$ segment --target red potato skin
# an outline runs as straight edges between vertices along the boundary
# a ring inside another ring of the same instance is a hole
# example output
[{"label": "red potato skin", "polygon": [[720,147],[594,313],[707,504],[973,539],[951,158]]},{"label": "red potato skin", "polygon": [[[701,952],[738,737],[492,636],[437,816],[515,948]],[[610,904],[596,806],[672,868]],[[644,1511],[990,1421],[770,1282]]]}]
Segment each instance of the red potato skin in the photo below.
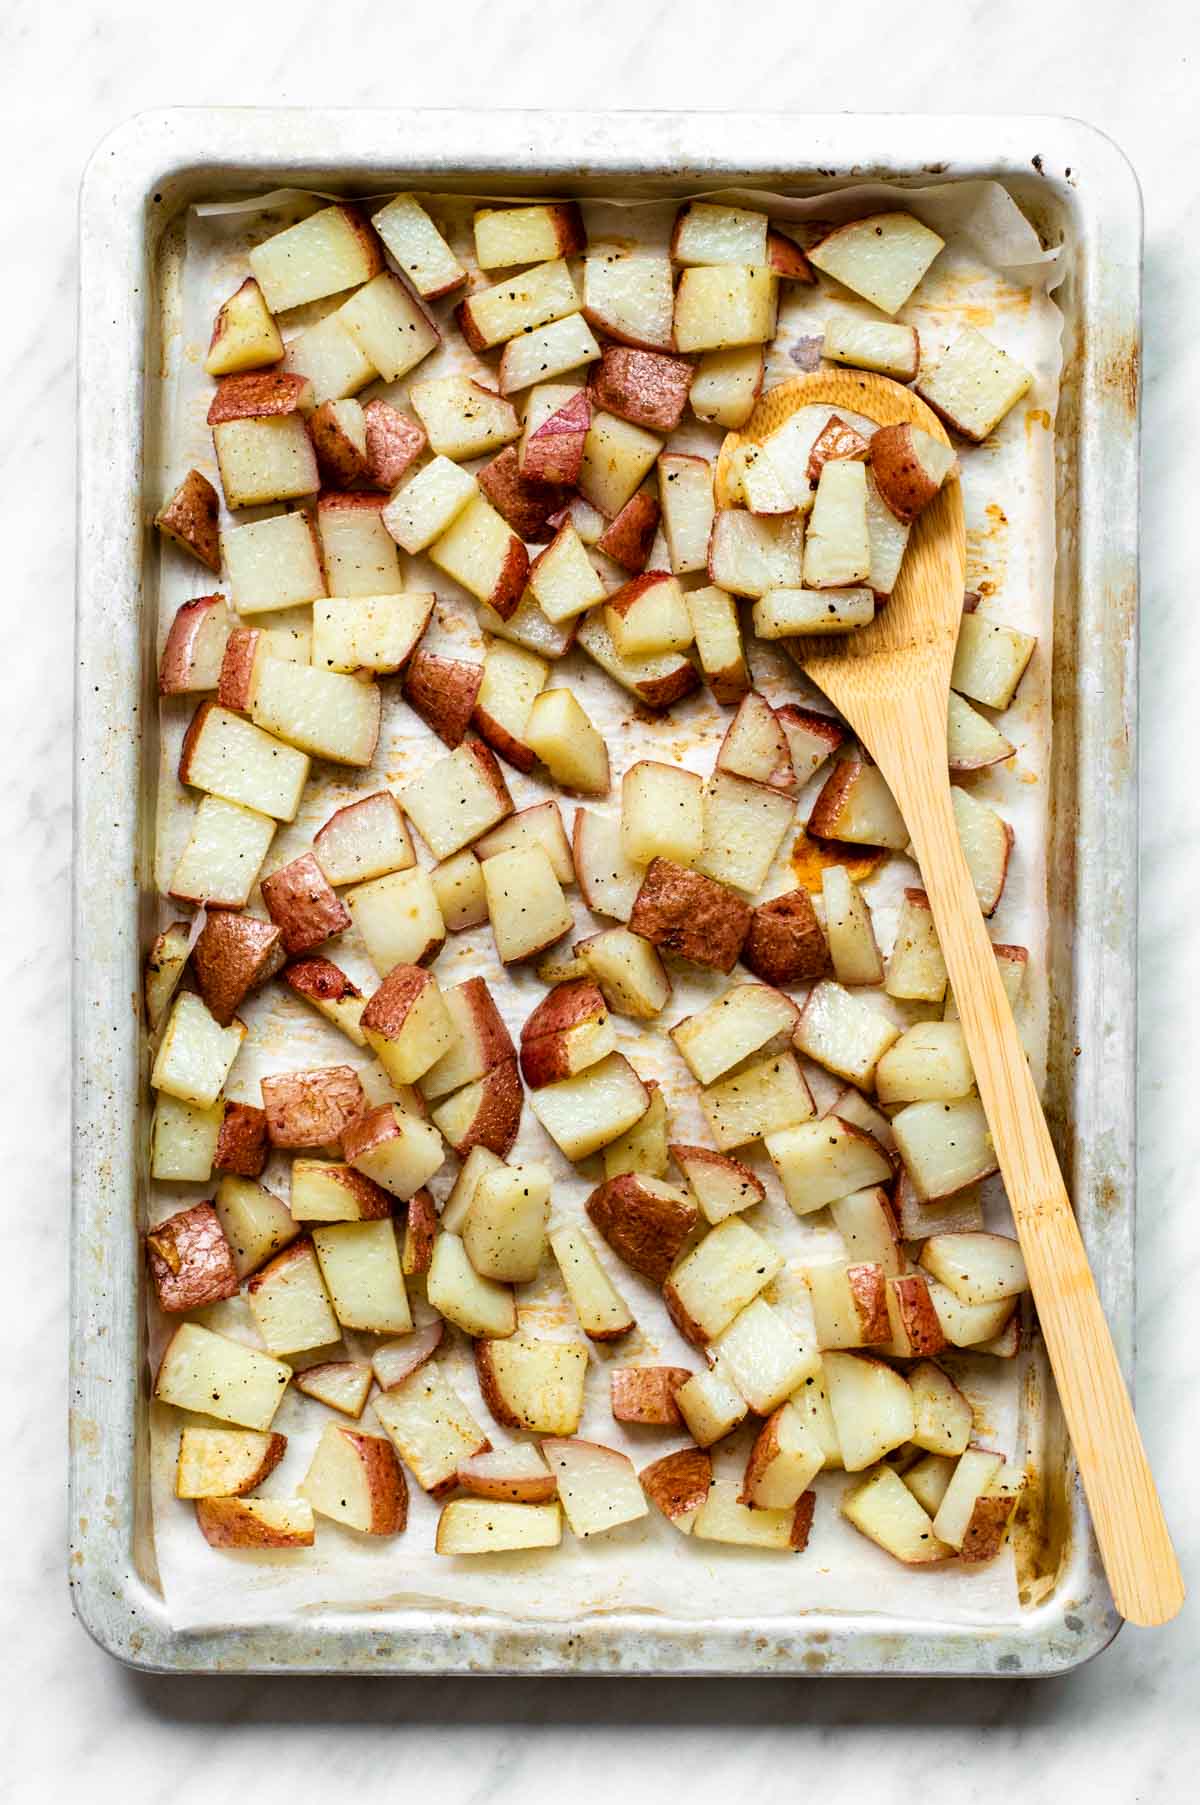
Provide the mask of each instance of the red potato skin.
[{"label": "red potato skin", "polygon": [[657,1196],[646,1189],[637,1174],[624,1174],[600,1184],[586,1200],[587,1214],[606,1242],[631,1268],[657,1284],[664,1284],[680,1251],[699,1218],[695,1205]]},{"label": "red potato skin", "polygon": [[549,541],[555,529],[550,525],[551,518],[564,504],[566,493],[563,487],[529,480],[521,473],[517,446],[508,444],[478,473],[477,480],[486,497],[522,540],[535,543]]},{"label": "red potato skin", "polygon": [[263,903],[282,934],[284,951],[290,955],[308,952],[351,925],[351,914],[327,882],[312,853],[306,853],[261,881]]},{"label": "red potato skin", "polygon": [[173,1215],[145,1237],[147,1259],[161,1310],[174,1313],[192,1310],[237,1295],[239,1284],[233,1255],[212,1202],[201,1203]]},{"label": "red potato skin", "polygon": [[415,1002],[435,980],[422,966],[401,964],[394,967],[382,981],[367,1003],[360,1021],[364,1031],[369,1029],[388,1041],[398,1037]]},{"label": "red potato skin", "polygon": [[804,252],[796,242],[780,231],[769,229],[767,236],[768,267],[782,280],[797,282],[810,286],[815,285],[817,278]]},{"label": "red potato skin", "polygon": [[811,1489],[802,1494],[795,1507],[790,1538],[790,1547],[793,1552],[802,1552],[806,1549],[810,1535],[815,1511],[816,1493]]},{"label": "red potato skin", "polygon": [[[382,802],[393,817],[400,814],[399,806],[389,790],[380,790],[335,810],[313,837],[314,852],[319,854],[322,841],[339,823],[344,824],[349,817],[366,814],[368,823],[373,812],[379,809]],[[355,990],[350,994],[359,994]]]},{"label": "red potato skin", "polygon": [[282,974],[284,982],[298,994],[312,1000],[333,1002],[357,998],[363,994],[343,971],[330,961],[319,957],[296,959],[287,965]]},{"label": "red potato skin", "polygon": [[678,665],[664,676],[639,682],[636,688],[636,693],[643,704],[652,711],[661,713],[700,686],[700,676],[694,664],[681,653]]},{"label": "red potato skin", "polygon": [[1016,1498],[1006,1495],[991,1496],[984,1495],[977,1498],[964,1535],[959,1555],[960,1560],[970,1563],[976,1563],[994,1558],[1002,1545],[1009,1521],[1015,1507]]},{"label": "red potato skin", "polygon": [[880,1267],[872,1263],[855,1263],[847,1266],[847,1280],[859,1320],[863,1345],[873,1345],[890,1339],[890,1328],[886,1304],[887,1280]]},{"label": "red potato skin", "polygon": [[190,469],[178,488],[155,517],[155,526],[181,548],[194,556],[215,574],[220,574],[221,560],[219,529],[219,499],[216,489],[198,470]]},{"label": "red potato skin", "polygon": [[344,432],[336,416],[333,402],[325,402],[316,408],[309,419],[309,431],[323,480],[340,487],[348,488],[364,479],[368,469],[367,458]]},{"label": "red potato skin", "polygon": [[646,1494],[668,1519],[673,1520],[699,1508],[705,1501],[711,1488],[713,1473],[711,1456],[703,1449],[688,1447],[665,1456],[640,1471],[639,1479]]},{"label": "red potato skin", "polygon": [[454,1151],[462,1158],[476,1145],[481,1145],[505,1160],[515,1144],[520,1124],[524,1095],[518,1071],[518,1063],[515,1057],[497,1064],[481,1079],[482,1091],[481,1102],[474,1119],[460,1140],[451,1144]]},{"label": "red potato skin", "polygon": [[516,1056],[516,1051],[507,1027],[496,1005],[486,980],[479,976],[466,980],[456,988],[465,993],[470,1001],[471,1033],[479,1049],[486,1071]]},{"label": "red potato skin", "polygon": [[371,512],[380,513],[387,504],[387,498],[377,493],[362,491],[345,492],[337,490],[322,490],[317,499],[318,516],[322,513],[353,512]]},{"label": "red potato skin", "polygon": [[274,975],[283,963],[282,937],[278,927],[250,916],[226,910],[211,911],[192,951],[192,970],[200,996],[219,1025],[227,1028],[248,992]]},{"label": "red potato skin", "polygon": [[375,1536],[387,1536],[403,1533],[407,1523],[409,1496],[405,1473],[392,1445],[386,1438],[367,1434],[339,1425],[339,1433],[353,1444],[357,1456],[365,1471],[371,1506],[371,1522],[365,1533]]},{"label": "red potato skin", "polygon": [[911,423],[903,423],[879,428],[872,437],[869,448],[872,468],[880,496],[894,516],[903,523],[910,524],[936,496],[940,486],[928,474],[913,441]]},{"label": "red potato skin", "polygon": [[550,990],[526,1021],[521,1032],[521,1071],[528,1088],[535,1089],[572,1074],[561,1039],[567,1031],[584,1023],[602,1020],[607,1014],[607,1008],[598,985],[588,977],[559,984]]},{"label": "red potato skin", "polygon": [[777,987],[808,983],[831,974],[832,966],[827,940],[816,915],[809,893],[801,887],[756,907],[742,953],[742,961],[756,976]]},{"label": "red potato skin", "polygon": [[740,1187],[750,1195],[753,1203],[761,1202],[765,1196],[765,1188],[755,1174],[741,1162],[729,1155],[720,1153],[708,1148],[683,1144],[670,1144],[669,1151],[682,1172],[686,1173],[688,1164],[704,1163],[736,1179]]},{"label": "red potato skin", "polygon": [[825,740],[832,755],[846,739],[846,730],[829,715],[788,703],[776,709],[776,716],[781,724],[788,723],[795,727],[809,730]]},{"label": "red potato skin", "polygon": [[159,668],[159,694],[165,696],[189,692],[187,680],[190,674],[195,644],[211,610],[216,606],[224,604],[225,598],[219,594],[211,594],[183,603],[177,611],[164,646]]},{"label": "red potato skin", "polygon": [[334,1174],[334,1181],[354,1198],[357,1214],[352,1220],[371,1221],[387,1219],[393,1215],[395,1199],[368,1177],[351,1167],[347,1166]]},{"label": "red potato skin", "polygon": [[827,462],[845,460],[864,461],[871,450],[871,442],[837,415],[832,415],[814,442],[806,469],[807,480],[814,488],[818,483],[822,469]]},{"label": "red potato skin", "polygon": [[537,761],[535,755],[529,746],[515,738],[507,729],[485,710],[476,705],[472,718],[472,724],[479,735],[496,753],[515,769],[525,774],[532,771]]},{"label": "red potato skin", "polygon": [[596,549],[610,557],[625,569],[636,574],[644,571],[655,541],[661,512],[657,498],[647,490],[638,490],[614,518],[597,542]]},{"label": "red potato skin", "polygon": [[305,376],[279,370],[267,369],[220,377],[207,414],[207,424],[211,426],[239,419],[285,415],[299,410],[311,394],[311,381]]},{"label": "red potato skin", "polygon": [[752,909],[738,894],[717,881],[659,856],[649,863],[629,920],[629,929],[659,947],[678,954],[695,964],[728,974],[737,960],[751,925]]},{"label": "red potato skin", "polygon": [[432,1197],[427,1189],[422,1188],[409,1199],[404,1250],[404,1271],[408,1277],[428,1272],[432,1259],[434,1243],[438,1230],[439,1216]]},{"label": "red potato skin", "polygon": [[814,803],[806,828],[810,835],[826,839],[838,839],[845,802],[859,780],[864,761],[858,758],[846,758],[835,765],[826,780]]},{"label": "red potato skin", "polygon": [[339,210],[368,259],[368,273],[361,279],[366,280],[385,269],[386,263],[383,244],[367,217],[356,204],[337,203]]},{"label": "red potato skin", "polygon": [[751,1448],[744,1471],[742,1488],[738,1500],[743,1506],[754,1508],[752,1489],[763,1478],[779,1452],[779,1429],[785,1405],[778,1408],[764,1421]]},{"label": "red potato skin", "polygon": [[672,1322],[682,1337],[695,1347],[702,1350],[706,1347],[710,1338],[706,1332],[690,1315],[682,1304],[669,1278],[663,1287],[663,1301]]},{"label": "red potato skin", "polygon": [[275,1469],[280,1463],[287,1449],[287,1437],[279,1432],[272,1432],[266,1449],[258,1467],[227,1495],[234,1497],[242,1497],[255,1491]]},{"label": "red potato skin", "polygon": [[675,1402],[675,1392],[694,1375],[689,1369],[674,1367],[631,1367],[612,1369],[610,1376],[610,1399],[612,1416],[618,1421],[658,1427],[683,1427],[683,1419]]},{"label": "red potato skin", "polygon": [[591,403],[587,389],[582,389],[561,408],[547,418],[528,439],[522,453],[521,474],[527,481],[574,486],[579,481],[585,440],[591,423]]},{"label": "red potato skin", "polygon": [[244,714],[249,710],[251,686],[255,661],[261,636],[258,629],[236,628],[229,635],[222,663],[217,692],[217,704],[234,712]]},{"label": "red potato skin", "polygon": [[[259,288],[254,277],[247,277],[220,308],[216,314],[208,348],[211,355],[226,334],[226,322],[231,304],[248,288]],[[277,363],[284,354],[282,350],[278,357],[271,359],[264,359],[264,365]]]},{"label": "red potato skin", "polygon": [[272,1529],[248,1513],[242,1500],[238,1498],[208,1498],[195,1501],[196,1521],[207,1543],[214,1548],[287,1548],[313,1545],[315,1537],[313,1530],[302,1534],[283,1534]]},{"label": "red potato skin", "polygon": [[465,742],[469,753],[478,767],[481,776],[507,815],[514,812],[513,801],[503,774],[490,748],[479,740],[472,739]]},{"label": "red potato skin", "polygon": [[[902,1323],[911,1345],[912,1357],[928,1357],[940,1352],[948,1345],[930,1296],[926,1280],[918,1274],[909,1274],[893,1279],[892,1285]],[[874,1339],[887,1339],[889,1332],[886,1328],[884,1334]]]},{"label": "red potato skin", "polygon": [[402,692],[410,707],[452,750],[462,743],[470,724],[483,674],[482,664],[446,658],[418,648],[412,655],[406,667],[402,682]]},{"label": "red potato skin", "polygon": [[503,1427],[520,1431],[524,1426],[521,1419],[508,1405],[498,1380],[492,1356],[492,1342],[488,1339],[477,1339],[474,1344],[474,1360],[477,1380],[484,1402],[495,1421]]},{"label": "red potato skin", "polygon": [[694,360],[681,356],[616,344],[605,344],[599,364],[593,367],[591,386],[594,406],[652,431],[671,433],[680,424],[694,373]]},{"label": "red potato skin", "polygon": [[418,422],[378,398],[366,403],[363,410],[366,430],[367,461],[364,479],[369,488],[390,493],[427,446],[427,435]]},{"label": "red potato skin", "polygon": [[459,1469],[457,1483],[464,1490],[477,1497],[513,1502],[542,1503],[551,1501],[557,1493],[557,1481],[554,1475],[522,1477],[508,1480],[477,1477],[467,1466]]},{"label": "red potato skin", "polygon": [[291,1149],[306,1149],[340,1145],[344,1130],[365,1111],[366,1098],[354,1067],[341,1065],[263,1077],[261,1085],[269,1138],[273,1146]]},{"label": "red potato skin", "polygon": [[393,1104],[384,1104],[359,1116],[347,1126],[342,1135],[342,1156],[344,1161],[351,1165],[358,1157],[400,1134],[395,1118]]},{"label": "red potato skin", "polygon": [[269,1143],[265,1111],[255,1106],[238,1102],[229,1102],[226,1107],[224,1119],[220,1130],[213,1164],[215,1170],[238,1176],[255,1179],[260,1176],[266,1164],[269,1152]]}]

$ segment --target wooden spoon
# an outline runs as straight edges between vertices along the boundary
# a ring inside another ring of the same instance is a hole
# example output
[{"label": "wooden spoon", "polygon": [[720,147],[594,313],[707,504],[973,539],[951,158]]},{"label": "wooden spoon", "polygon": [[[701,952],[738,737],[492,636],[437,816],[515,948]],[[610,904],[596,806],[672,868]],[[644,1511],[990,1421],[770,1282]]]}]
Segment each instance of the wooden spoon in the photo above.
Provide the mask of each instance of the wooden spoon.
[{"label": "wooden spoon", "polygon": [[[1142,1626],[1166,1622],[1178,1612],[1185,1596],[1182,1578],[1105,1318],[956,830],[948,775],[947,724],[949,681],[962,608],[965,572],[965,537],[961,489],[951,480],[914,524],[896,588],[872,625],[843,637],[801,638],[787,642],[797,662],[851,724],[886,778],[910,831],[993,1140],[1114,1601],[1122,1616]],[[878,375],[834,369],[786,381],[763,396],[742,433],[728,436],[719,459],[718,494],[726,479],[729,455],[742,439],[760,443],[801,406],[820,404],[863,414],[881,424],[912,423],[948,444],[941,423],[914,393]]]}]

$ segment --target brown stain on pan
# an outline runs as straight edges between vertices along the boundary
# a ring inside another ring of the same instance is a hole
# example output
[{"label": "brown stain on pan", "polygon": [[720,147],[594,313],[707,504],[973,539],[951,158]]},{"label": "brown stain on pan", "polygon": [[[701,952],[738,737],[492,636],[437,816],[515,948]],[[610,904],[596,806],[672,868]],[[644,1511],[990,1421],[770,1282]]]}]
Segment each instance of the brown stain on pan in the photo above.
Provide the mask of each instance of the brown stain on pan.
[{"label": "brown stain on pan", "polygon": [[812,893],[820,893],[824,869],[835,866],[845,868],[856,883],[865,882],[879,869],[887,856],[885,850],[811,837],[802,827],[796,839],[789,857],[790,866],[800,886]]},{"label": "brown stain on pan", "polygon": [[1132,420],[1136,419],[1140,392],[1140,341],[1136,335],[1124,345],[1113,351],[1100,365],[1100,379],[1103,387],[1118,398]]}]

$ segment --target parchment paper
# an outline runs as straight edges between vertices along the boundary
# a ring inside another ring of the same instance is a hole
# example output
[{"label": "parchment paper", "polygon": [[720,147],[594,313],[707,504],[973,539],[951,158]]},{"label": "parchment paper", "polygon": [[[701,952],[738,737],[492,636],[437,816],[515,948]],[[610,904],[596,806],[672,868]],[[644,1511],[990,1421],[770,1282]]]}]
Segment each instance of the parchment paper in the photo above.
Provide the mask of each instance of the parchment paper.
[{"label": "parchment paper", "polygon": [[[211,1551],[173,1487],[180,1414],[151,1408],[153,1519],[159,1572],[171,1621],[179,1630],[249,1624],[310,1611],[432,1606],[491,1611],[504,1617],[570,1621],[592,1613],[639,1610],[689,1618],[776,1617],[819,1608],[962,1624],[1011,1621],[1019,1610],[1011,1553],[983,1566],[906,1570],[851,1529],[836,1512],[845,1474],[821,1475],[811,1545],[801,1557],[730,1549],[680,1536],[659,1514],[584,1544],[565,1528],[562,1548],[545,1554],[448,1559],[432,1552],[437,1507],[413,1484],[408,1531],[376,1541],[319,1518],[313,1549],[270,1555]],[[1017,835],[1004,896],[990,925],[994,940],[1026,944],[1031,961],[1019,1018],[1036,1070],[1044,1070],[1049,669],[1054,550],[1053,428],[1060,366],[1060,314],[1050,298],[1060,269],[999,185],[977,182],[906,191],[871,185],[804,203],[748,191],[741,196],[786,221],[842,220],[884,203],[909,207],[948,243],[901,318],[919,327],[924,357],[935,356],[965,323],[984,330],[1035,374],[1032,389],[984,447],[963,451],[969,585],[983,593],[982,611],[1038,635],[1038,652],[1003,723],[1017,756],[967,781],[1011,822]],[[180,329],[166,347],[162,494],[192,465],[218,478],[205,416],[212,385],[201,367],[215,310],[245,276],[247,248],[320,204],[313,195],[279,194],[193,210],[188,226]],[[621,771],[641,756],[675,761],[707,775],[729,719],[703,688],[662,719],[650,716],[578,650],[554,667],[551,681],[570,683],[610,747],[615,788],[602,810],[616,811]],[[676,1334],[654,1289],[599,1248],[637,1318],[637,1329],[614,1348],[592,1345],[582,1434],[626,1450],[638,1467],[686,1441],[686,1435],[617,1425],[608,1408],[608,1367],[662,1361],[696,1369],[701,1357]],[[231,1098],[259,1103],[262,1074],[328,1063],[352,1063],[377,1098],[390,1094],[380,1068],[277,983],[242,1009],[251,1031],[226,1087]],[[398,681],[386,680],[380,749],[370,772],[316,764],[297,821],[277,832],[265,869],[298,855],[334,808],[385,783],[395,785],[446,750],[400,699]],[[645,1028],[618,1017],[621,1045],[642,1075],[664,1086],[673,1140],[708,1142],[693,1083],[664,1030],[732,982],[673,961],[674,994],[658,1023]],[[767,1296],[802,1321],[808,1309],[800,1268],[842,1252],[827,1212],[795,1218],[761,1149],[738,1152],[766,1183],[767,1200],[747,1217],[783,1249],[788,1266]],[[946,1359],[977,1409],[976,1435],[1019,1460],[1019,1361],[953,1354]],[[530,970],[498,967],[487,927],[450,937],[435,970],[444,986],[478,973],[486,976],[514,1036],[545,990]],[[767,386],[801,367],[833,306],[873,315],[848,293],[784,285]],[[156,873],[165,891],[196,803],[174,778],[189,703],[165,702]],[[421,557],[405,561],[405,586],[439,595],[427,643],[480,659],[485,648],[470,598]],[[591,246],[664,248],[676,203],[583,203]],[[602,1170],[599,1158],[571,1168],[526,1107],[513,1160],[543,1160],[553,1169],[555,1217],[576,1218]],[[289,1437],[287,1455],[264,1489],[275,1497],[293,1494],[330,1413],[291,1387],[273,1425]],[[537,1284],[519,1290],[521,1327],[560,1338],[581,1339],[549,1256]],[[894,856],[865,887],[883,952],[891,950],[900,891],[917,876],[908,860]],[[749,639],[754,682],[772,701],[813,699],[814,693],[781,651]],[[467,1338],[452,1332],[437,1358],[497,1447],[511,1437],[494,1425],[477,1389]],[[195,564],[163,545],[160,590],[160,645],[178,604],[203,589]],[[453,329],[413,375],[417,381],[463,369],[494,381],[494,363],[473,356]],[[429,201],[461,260],[472,268],[470,218],[474,197]],[[245,1302],[236,1298],[196,1317],[251,1344],[259,1342]],[[368,993],[376,980],[356,933],[341,935],[331,954]],[[152,1223],[211,1192],[209,1187],[151,1185]],[[714,455],[722,435],[689,419],[670,443]],[[714,1451],[717,1473],[740,1472],[752,1430],[742,1430]],[[518,809],[558,792],[504,768]],[[788,836],[762,894],[792,887]],[[991,1226],[1010,1221],[999,1181],[988,1181],[985,1202]],[[873,998],[903,1023],[940,1011],[894,1004],[876,991]],[[151,1307],[150,1359],[156,1362],[171,1326]],[[341,296],[285,318],[284,336],[336,305]],[[838,1088],[826,1073],[809,1069],[819,1108]],[[287,1161],[275,1160],[263,1181],[287,1197]],[[440,1202],[459,1163],[452,1157],[431,1187]],[[409,381],[365,390],[404,404]],[[819,774],[796,808],[798,830],[823,779]],[[347,1351],[366,1356],[376,1338],[346,1334]],[[571,891],[581,935],[598,924]],[[429,1312],[418,1283],[410,1282],[416,1316]],[[455,296],[431,309],[447,326]],[[361,1427],[379,1432],[369,1403]],[[559,799],[569,829],[573,802]]]}]

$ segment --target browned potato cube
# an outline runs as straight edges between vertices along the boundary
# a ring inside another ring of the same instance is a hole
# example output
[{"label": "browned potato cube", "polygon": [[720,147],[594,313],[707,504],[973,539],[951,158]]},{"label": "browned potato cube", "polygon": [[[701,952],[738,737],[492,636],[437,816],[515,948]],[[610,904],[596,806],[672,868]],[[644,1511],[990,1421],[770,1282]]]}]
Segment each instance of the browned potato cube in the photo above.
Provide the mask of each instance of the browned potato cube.
[{"label": "browned potato cube", "polygon": [[307,952],[351,925],[350,912],[326,880],[314,855],[306,853],[263,880],[261,886],[264,904],[282,933],[284,950],[290,955]]},{"label": "browned potato cube", "polygon": [[269,1151],[266,1112],[258,1107],[240,1102],[229,1102],[226,1106],[213,1161],[213,1169],[247,1178],[257,1178],[264,1169]]},{"label": "browned potato cube", "polygon": [[155,517],[155,525],[164,535],[219,575],[221,568],[219,528],[219,500],[216,489],[199,471],[191,469],[179,487]]},{"label": "browned potato cube", "polygon": [[753,910],[737,893],[720,882],[659,856],[649,862],[629,919],[629,929],[656,945],[706,968],[728,973],[736,962],[751,925]]},{"label": "browned potato cube", "polygon": [[160,1307],[170,1313],[189,1311],[236,1295],[239,1283],[233,1255],[212,1202],[204,1202],[175,1214],[146,1236],[146,1249]]},{"label": "browned potato cube", "polygon": [[271,977],[281,966],[284,958],[280,928],[259,919],[224,910],[210,912],[192,951],[192,968],[198,991],[213,1017],[223,1028],[229,1025],[248,992]]},{"label": "browned potato cube", "polygon": [[288,1148],[309,1148],[340,1145],[344,1129],[367,1110],[367,1100],[355,1069],[343,1064],[265,1077],[261,1080],[269,1137],[274,1146]]}]

